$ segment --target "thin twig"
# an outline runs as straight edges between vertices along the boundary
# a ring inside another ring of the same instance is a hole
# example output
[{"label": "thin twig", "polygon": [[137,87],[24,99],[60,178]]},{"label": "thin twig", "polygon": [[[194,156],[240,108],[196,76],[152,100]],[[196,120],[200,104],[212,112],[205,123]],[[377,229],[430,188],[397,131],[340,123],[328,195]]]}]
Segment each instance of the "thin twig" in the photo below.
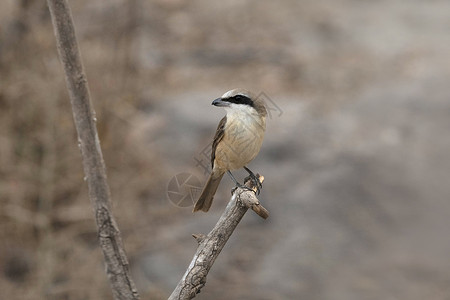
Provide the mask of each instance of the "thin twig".
[{"label": "thin twig", "polygon": [[[200,234],[194,234],[193,236],[199,244],[198,248],[187,270],[182,278],[169,298],[169,300],[180,300],[191,299],[195,297],[205,285],[207,275],[215,261],[231,235],[249,208],[251,208],[260,215],[264,219],[268,217],[268,212],[259,202],[254,192],[247,189],[237,188],[234,192],[224,212],[215,226],[207,236]],[[255,189],[253,182],[247,178],[245,185],[251,189]],[[264,178],[258,175],[262,183]]]},{"label": "thin twig", "polygon": [[59,54],[65,73],[66,82],[70,97],[76,129],[78,134],[78,141],[82,156],[84,170],[88,186],[90,199],[94,208],[100,246],[103,253],[106,265],[106,271],[112,288],[114,299],[140,299],[130,274],[129,266],[118,227],[112,214],[111,207],[110,193],[106,178],[106,172],[95,122],[95,113],[91,107],[89,91],[86,77],[83,68],[76,38],[70,9],[67,0],[47,0],[51,15]]}]

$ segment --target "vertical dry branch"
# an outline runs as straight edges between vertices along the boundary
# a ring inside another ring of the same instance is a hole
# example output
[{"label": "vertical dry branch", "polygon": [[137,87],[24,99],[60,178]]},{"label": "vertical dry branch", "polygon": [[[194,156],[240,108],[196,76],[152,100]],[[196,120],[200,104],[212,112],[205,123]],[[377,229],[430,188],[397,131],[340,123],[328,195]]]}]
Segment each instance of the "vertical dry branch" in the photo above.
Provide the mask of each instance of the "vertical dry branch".
[{"label": "vertical dry branch", "polygon": [[106,265],[106,271],[112,288],[114,299],[140,299],[130,274],[129,264],[126,256],[118,227],[111,211],[110,191],[107,183],[105,167],[95,123],[95,114],[91,107],[90,98],[87,81],[83,68],[76,38],[70,9],[67,0],[47,0],[51,15],[56,39],[57,47],[65,73],[66,82],[70,97],[76,129],[78,134],[78,141],[81,151],[84,170],[88,186],[90,199],[94,208],[100,246],[103,253]]}]

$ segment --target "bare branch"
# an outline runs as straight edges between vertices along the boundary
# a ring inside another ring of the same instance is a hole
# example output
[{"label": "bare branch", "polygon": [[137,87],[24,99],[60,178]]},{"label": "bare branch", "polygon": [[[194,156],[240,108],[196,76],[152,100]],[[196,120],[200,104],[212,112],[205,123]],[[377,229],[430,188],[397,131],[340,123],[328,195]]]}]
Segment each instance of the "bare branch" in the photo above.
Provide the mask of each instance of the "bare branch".
[{"label": "bare branch", "polygon": [[[234,192],[224,212],[215,226],[207,236],[200,234],[194,234],[193,236],[199,244],[198,248],[187,270],[182,278],[169,298],[169,300],[182,300],[194,298],[205,284],[207,275],[212,266],[231,235],[248,209],[251,208],[265,219],[268,217],[268,212],[259,202],[254,192],[256,188],[251,180],[247,176],[245,185],[254,191],[242,188],[237,188]],[[262,183],[264,178],[258,175]]]},{"label": "bare branch", "polygon": [[67,0],[47,0],[51,15],[59,54],[64,68],[67,87],[69,92],[75,124],[78,135],[78,141],[82,156],[85,175],[88,184],[89,194],[94,209],[100,246],[103,253],[106,265],[106,271],[112,288],[114,299],[140,299],[130,274],[129,266],[118,227],[112,213],[109,187],[107,183],[105,166],[95,123],[95,113],[91,107],[89,91],[86,77],[83,68],[75,34],[71,13]]}]

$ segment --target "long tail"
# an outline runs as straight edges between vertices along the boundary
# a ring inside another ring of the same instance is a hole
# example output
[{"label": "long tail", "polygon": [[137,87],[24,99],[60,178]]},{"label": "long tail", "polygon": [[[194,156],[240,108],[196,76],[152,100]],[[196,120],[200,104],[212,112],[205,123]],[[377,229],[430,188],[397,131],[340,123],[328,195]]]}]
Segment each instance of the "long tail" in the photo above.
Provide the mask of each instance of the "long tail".
[{"label": "long tail", "polygon": [[222,178],[224,174],[224,173],[219,174],[215,174],[213,171],[210,176],[203,190],[201,195],[195,204],[193,211],[194,212],[201,210],[205,212],[206,212],[210,209],[213,199],[214,196]]}]

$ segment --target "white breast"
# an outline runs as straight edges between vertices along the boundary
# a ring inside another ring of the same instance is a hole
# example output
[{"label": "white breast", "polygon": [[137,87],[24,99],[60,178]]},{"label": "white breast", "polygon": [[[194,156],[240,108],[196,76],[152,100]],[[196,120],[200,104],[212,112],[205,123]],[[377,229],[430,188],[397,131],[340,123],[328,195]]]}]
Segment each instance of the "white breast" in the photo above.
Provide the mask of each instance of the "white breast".
[{"label": "white breast", "polygon": [[229,170],[239,169],[246,165],[256,157],[261,147],[264,136],[265,128],[265,118],[259,116],[253,108],[248,106],[239,105],[239,107],[233,107],[227,108],[227,121],[225,127],[225,133],[224,137],[216,149],[216,161],[217,167],[223,168]]}]

